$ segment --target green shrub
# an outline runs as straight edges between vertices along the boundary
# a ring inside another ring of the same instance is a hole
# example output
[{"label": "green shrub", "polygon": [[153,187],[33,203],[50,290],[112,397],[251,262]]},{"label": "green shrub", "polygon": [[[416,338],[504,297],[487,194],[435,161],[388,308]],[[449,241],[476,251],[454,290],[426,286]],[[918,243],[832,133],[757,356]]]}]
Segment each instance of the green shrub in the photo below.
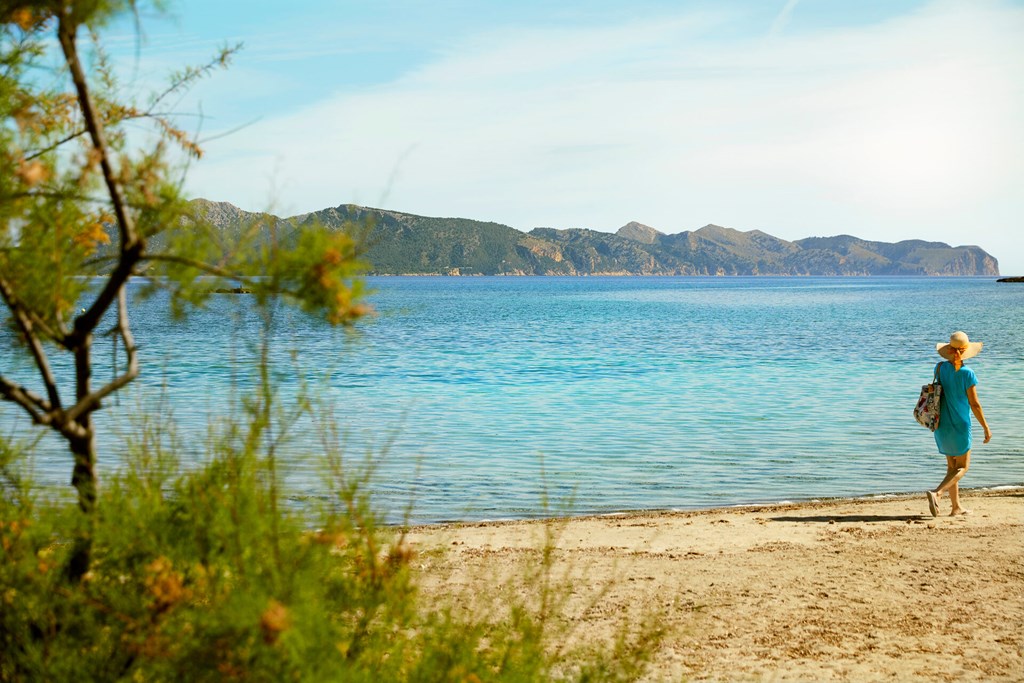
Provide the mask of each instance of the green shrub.
[{"label": "green shrub", "polygon": [[[326,475],[338,497],[314,510],[283,506],[272,449],[253,447],[265,443],[267,407],[254,400],[244,421],[230,421],[209,438],[208,459],[201,467],[185,470],[175,458],[179,448],[169,425],[143,421],[126,442],[126,465],[101,490],[96,512],[85,516],[67,501],[48,501],[15,474],[23,452],[5,442],[0,470],[4,475],[0,509],[0,680],[200,681],[204,680],[329,681],[446,681],[627,680],[637,676],[656,642],[644,639],[651,634],[622,632],[618,648],[564,648],[549,552],[544,552],[533,599],[510,605],[501,619],[420,600],[402,529],[378,525],[360,477],[344,469],[337,453],[323,455]],[[94,541],[90,570],[77,582],[65,570],[75,538],[88,531]]]}]

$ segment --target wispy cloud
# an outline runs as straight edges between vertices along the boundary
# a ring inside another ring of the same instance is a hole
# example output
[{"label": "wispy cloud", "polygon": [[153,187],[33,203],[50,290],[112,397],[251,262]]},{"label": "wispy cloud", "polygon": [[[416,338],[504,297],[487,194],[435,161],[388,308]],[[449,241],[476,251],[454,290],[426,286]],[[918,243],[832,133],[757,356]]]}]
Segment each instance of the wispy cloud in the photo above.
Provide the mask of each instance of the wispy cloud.
[{"label": "wispy cloud", "polygon": [[783,6],[772,27],[773,38],[722,38],[736,17],[723,14],[686,14],[603,27],[492,31],[461,42],[393,82],[340,95],[259,124],[210,147],[212,162],[199,165],[191,180],[195,192],[258,209],[265,201],[270,174],[280,174],[279,197],[298,212],[350,201],[373,204],[386,196],[390,208],[431,215],[459,215],[503,222],[524,229],[544,225],[612,230],[634,218],[670,233],[715,222],[792,237],[843,232],[888,239],[928,236],[952,242],[981,240],[963,232],[964,222],[982,220],[1008,227],[1024,210],[1016,190],[1024,179],[1024,87],[1023,10],[1014,4],[941,2],[913,14],[875,25],[780,35],[797,2]]},{"label": "wispy cloud", "polygon": [[769,35],[774,37],[782,33],[788,24],[793,13],[800,0],[787,0],[784,6],[774,20],[769,31]]}]

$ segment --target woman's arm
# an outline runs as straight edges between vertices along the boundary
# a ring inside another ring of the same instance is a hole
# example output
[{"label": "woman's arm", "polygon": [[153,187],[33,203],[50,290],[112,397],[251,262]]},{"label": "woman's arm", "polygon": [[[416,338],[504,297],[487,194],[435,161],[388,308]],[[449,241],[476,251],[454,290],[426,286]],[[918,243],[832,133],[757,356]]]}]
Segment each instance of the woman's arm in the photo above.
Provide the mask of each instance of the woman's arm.
[{"label": "woman's arm", "polygon": [[976,386],[972,386],[967,389],[967,395],[972,412],[984,429],[984,443],[988,443],[991,438],[991,431],[984,416],[981,404],[977,395]]}]

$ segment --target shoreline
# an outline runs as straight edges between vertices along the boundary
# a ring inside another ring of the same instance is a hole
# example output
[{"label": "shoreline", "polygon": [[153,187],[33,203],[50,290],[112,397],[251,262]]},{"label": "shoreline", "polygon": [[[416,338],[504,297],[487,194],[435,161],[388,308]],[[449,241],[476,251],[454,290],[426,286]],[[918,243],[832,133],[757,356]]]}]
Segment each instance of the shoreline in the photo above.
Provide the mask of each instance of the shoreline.
[{"label": "shoreline", "polygon": [[954,275],[950,274],[874,274],[868,273],[839,275],[819,274],[768,273],[762,274],[709,273],[684,275],[680,274],[656,273],[645,274],[622,272],[576,273],[559,273],[555,274],[545,273],[464,273],[422,272],[424,273],[376,273],[364,274],[365,278],[522,278],[556,278],[575,279],[598,278],[709,279],[787,279],[864,279],[877,278],[964,279],[987,279],[999,282],[1014,281],[997,274]]},{"label": "shoreline", "polygon": [[410,526],[404,538],[413,552],[412,568],[428,601],[493,616],[500,605],[528,601],[537,593],[536,570],[549,556],[551,577],[566,588],[557,618],[573,642],[595,646],[610,645],[623,627],[655,615],[665,627],[665,637],[652,653],[651,669],[643,680],[740,681],[940,680],[1017,681],[1024,666],[1024,486],[992,489],[961,489],[961,498],[971,515],[930,517],[924,493],[681,511],[644,511],[609,515]]},{"label": "shoreline", "polygon": [[[575,512],[566,514],[554,513],[549,515],[539,514],[535,516],[524,517],[457,519],[423,522],[404,523],[400,522],[384,524],[384,528],[418,530],[440,529],[463,526],[496,525],[518,523],[538,523],[609,518],[629,518],[639,516],[666,515],[739,511],[753,511],[783,507],[827,506],[844,503],[869,502],[880,502],[898,500],[914,500],[924,495],[924,489],[915,492],[877,493],[849,496],[785,500],[769,502],[741,503],[708,507],[674,508],[627,509],[604,512]],[[961,495],[971,496],[976,494],[1024,492],[1024,482],[1019,483],[972,487],[960,487]]]}]

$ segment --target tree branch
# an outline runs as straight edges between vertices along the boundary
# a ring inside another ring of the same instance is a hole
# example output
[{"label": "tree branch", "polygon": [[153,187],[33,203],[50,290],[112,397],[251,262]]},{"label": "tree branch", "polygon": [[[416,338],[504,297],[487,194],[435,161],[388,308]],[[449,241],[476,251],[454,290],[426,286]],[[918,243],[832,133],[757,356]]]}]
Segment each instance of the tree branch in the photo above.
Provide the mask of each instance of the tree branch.
[{"label": "tree branch", "polygon": [[[83,128],[74,132],[44,148],[38,149],[24,156],[24,161],[31,161],[57,149],[69,142],[90,133],[88,129]],[[189,114],[172,112],[155,112],[147,111],[139,113],[125,116],[111,120],[111,123],[118,124],[139,119],[158,119],[162,120],[172,116],[190,116]]]},{"label": "tree branch", "polygon": [[[0,277],[0,293],[13,316],[29,348],[41,377],[46,387],[50,405],[55,409],[59,410],[61,406],[61,401],[55,378],[50,367],[45,351],[35,330],[34,322],[38,321],[38,317],[33,315],[21,305],[6,279]],[[42,325],[44,333],[51,333],[46,326]]]},{"label": "tree branch", "polygon": [[68,419],[65,412],[51,405],[41,397],[30,391],[0,376],[0,397],[13,402],[22,407],[28,413],[35,424],[52,427],[64,435],[77,438],[83,438],[87,433],[86,429],[80,424],[73,420]]},{"label": "tree branch", "polygon": [[[154,98],[148,108],[144,111],[130,110],[134,112],[111,120],[114,125],[128,121],[143,118],[157,119],[162,121],[173,115],[178,116],[185,115],[172,112],[157,112],[155,107],[169,96],[207,75],[219,66],[225,66],[229,58],[243,47],[240,42],[234,46],[222,49],[220,54],[202,66],[188,69],[185,73],[179,75],[177,80],[171,83],[168,88]],[[25,156],[26,162],[35,159],[62,146],[66,143],[93,132],[87,127],[71,133],[63,138],[41,149],[35,151]]]},{"label": "tree branch", "polygon": [[50,423],[49,414],[53,408],[46,400],[32,392],[0,376],[0,396],[19,405],[27,411],[35,423],[45,425]]},{"label": "tree branch", "polygon": [[99,204],[108,202],[109,198],[96,198],[85,195],[81,195],[64,192],[60,192],[36,190],[31,190],[4,194],[0,194],[0,200],[5,201],[24,199],[52,199],[60,201],[72,201],[85,202]]},{"label": "tree branch", "polygon": [[88,133],[87,129],[81,129],[57,141],[46,147],[37,150],[24,156],[24,161],[31,161],[59,148],[67,143]]},{"label": "tree branch", "polygon": [[93,411],[104,398],[133,381],[139,375],[139,369],[137,357],[137,349],[129,325],[127,299],[126,292],[122,289],[118,296],[118,322],[115,330],[121,337],[124,342],[127,355],[127,367],[124,373],[99,389],[84,396],[73,406],[63,414],[63,419],[68,422],[76,421],[82,414]]},{"label": "tree branch", "polygon": [[105,285],[89,309],[75,320],[75,330],[67,339],[69,347],[77,347],[96,326],[132,273],[133,268],[143,251],[144,243],[138,236],[113,171],[103,130],[90,95],[85,74],[78,56],[75,41],[76,26],[72,22],[67,9],[59,17],[58,36],[77,94],[81,110],[95,150],[99,153],[100,165],[120,232],[120,257],[118,264],[109,276]]},{"label": "tree branch", "polygon": [[145,261],[159,261],[177,264],[195,268],[211,275],[239,280],[245,282],[250,282],[247,277],[204,262],[170,253],[147,253],[142,256],[140,260]]},{"label": "tree branch", "polygon": [[121,233],[123,249],[128,249],[137,239],[131,218],[127,211],[120,188],[114,174],[103,129],[89,91],[86,77],[77,53],[76,40],[76,27],[70,21],[67,9],[60,16],[58,30],[59,40],[74,84],[86,127],[91,138],[93,146],[100,155],[100,165],[102,172]]},{"label": "tree branch", "polygon": [[237,43],[233,46],[222,48],[219,55],[200,67],[192,67],[177,75],[168,88],[153,99],[146,113],[152,113],[159,103],[174,93],[189,86],[194,82],[207,75],[219,67],[225,68],[230,58],[242,48],[242,43]]},{"label": "tree branch", "polygon": [[16,309],[26,316],[34,328],[38,328],[49,338],[60,343],[62,337],[65,333],[61,330],[55,330],[35,312],[21,305],[14,292],[13,288],[5,278],[0,277],[0,294],[11,311],[15,312]]},{"label": "tree branch", "polygon": [[[220,268],[198,260],[167,253],[147,253],[141,257],[140,261],[161,261],[193,267],[210,275],[232,279],[253,287],[263,289],[260,282],[248,276]],[[277,293],[301,298],[300,292],[285,288],[276,288],[272,291]]]},{"label": "tree branch", "polygon": [[83,397],[72,407],[61,415],[59,419],[52,420],[62,432],[70,428],[74,433],[78,433],[73,424],[84,414],[95,410],[104,398],[133,381],[138,375],[137,363],[135,366],[96,391],[88,393]]}]

